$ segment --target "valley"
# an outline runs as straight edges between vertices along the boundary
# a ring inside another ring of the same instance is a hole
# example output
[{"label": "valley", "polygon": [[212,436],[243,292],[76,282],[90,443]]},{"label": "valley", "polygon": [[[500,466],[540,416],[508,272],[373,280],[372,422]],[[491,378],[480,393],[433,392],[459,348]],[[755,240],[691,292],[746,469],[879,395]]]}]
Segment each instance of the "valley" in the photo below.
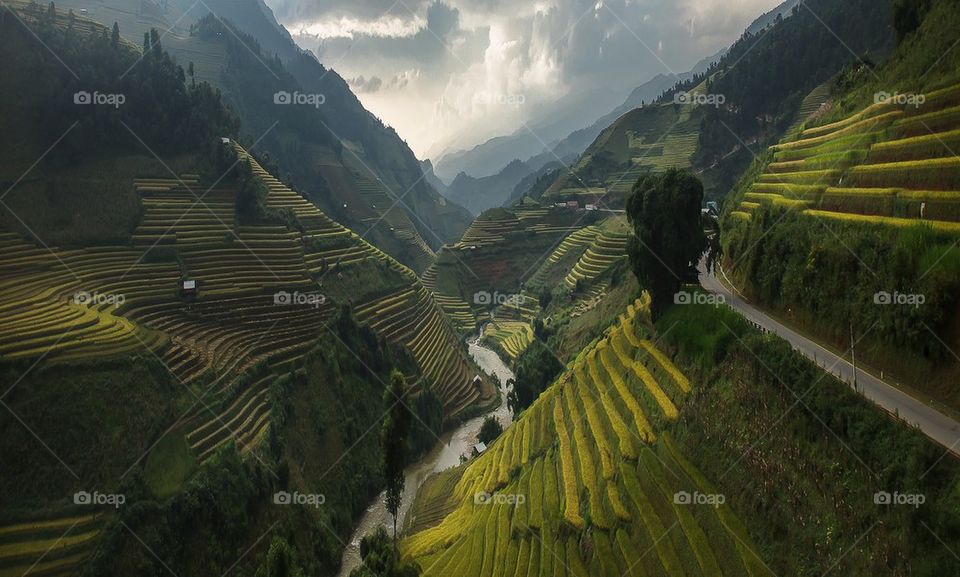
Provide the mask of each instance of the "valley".
[{"label": "valley", "polygon": [[[960,570],[960,291],[960,56],[957,0],[807,0],[751,5],[743,34],[677,60],[685,71],[617,79],[616,86],[637,86],[620,106],[602,115],[617,92],[575,110],[590,89],[559,96],[515,131],[441,158],[419,159],[398,131],[367,110],[358,79],[342,76],[324,48],[352,37],[361,54],[382,42],[438,78],[443,69],[421,51],[403,48],[405,13],[372,17],[379,33],[352,29],[307,51],[304,30],[287,32],[292,5],[254,0],[0,2],[0,237],[0,577],[231,574],[250,577],[595,576],[954,575]],[[473,8],[436,0],[412,37],[436,40],[452,59],[477,42]],[[549,7],[522,5],[515,19],[551,13]],[[448,31],[435,30],[439,13],[456,16]],[[581,56],[599,68],[608,54]],[[386,78],[378,90],[403,90]]]}]

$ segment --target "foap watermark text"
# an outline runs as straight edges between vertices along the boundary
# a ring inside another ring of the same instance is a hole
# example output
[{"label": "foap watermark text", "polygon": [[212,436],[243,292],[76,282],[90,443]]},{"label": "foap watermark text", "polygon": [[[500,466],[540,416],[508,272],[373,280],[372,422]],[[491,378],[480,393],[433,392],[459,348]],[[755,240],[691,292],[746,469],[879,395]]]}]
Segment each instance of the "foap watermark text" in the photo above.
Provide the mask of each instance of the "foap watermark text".
[{"label": "foap watermark text", "polygon": [[292,92],[282,91],[278,91],[273,95],[274,104],[281,105],[305,105],[317,108],[325,104],[326,98],[324,94],[314,93],[315,94],[303,93],[296,91]]},{"label": "foap watermark text", "polygon": [[718,306],[726,303],[725,295],[719,294],[695,292],[680,291],[674,294],[674,304],[681,305],[709,305]]},{"label": "foap watermark text", "polygon": [[74,104],[83,105],[102,105],[111,106],[118,108],[125,103],[126,99],[125,95],[121,93],[103,93],[95,91],[91,93],[87,91],[79,91],[73,94],[73,100]]},{"label": "foap watermark text", "polygon": [[474,503],[477,505],[507,505],[511,506],[522,505],[526,503],[526,496],[522,494],[490,493],[484,492],[480,492],[474,495]]},{"label": "foap watermark text", "polygon": [[691,492],[681,491],[674,494],[674,504],[681,505],[706,505],[716,507],[723,505],[726,501],[725,495],[721,494],[702,493],[698,491]]},{"label": "foap watermark text", "polygon": [[275,493],[273,497],[274,504],[279,505],[294,505],[311,506],[317,508],[325,504],[326,500],[325,495],[321,494],[312,494],[302,493],[295,491],[293,492],[281,491]]},{"label": "foap watermark text", "polygon": [[881,291],[874,294],[874,304],[879,305],[890,305],[911,306],[918,307],[926,303],[926,298],[924,294],[919,294],[901,293],[897,291],[891,292]]},{"label": "foap watermark text", "polygon": [[124,504],[126,500],[125,494],[115,494],[101,493],[97,491],[90,492],[84,491],[78,491],[73,495],[73,500],[75,505],[112,506],[117,509]]},{"label": "foap watermark text", "polygon": [[280,291],[274,294],[274,305],[289,305],[312,306],[317,309],[327,301],[325,295],[317,293],[305,293]]}]

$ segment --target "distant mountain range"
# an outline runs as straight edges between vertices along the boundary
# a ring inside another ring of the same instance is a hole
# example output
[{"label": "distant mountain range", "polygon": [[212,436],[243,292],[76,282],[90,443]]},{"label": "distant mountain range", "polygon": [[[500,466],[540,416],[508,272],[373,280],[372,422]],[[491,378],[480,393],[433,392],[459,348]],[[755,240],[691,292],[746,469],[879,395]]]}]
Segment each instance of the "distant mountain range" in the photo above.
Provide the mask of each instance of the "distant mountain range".
[{"label": "distant mountain range", "polygon": [[[646,103],[650,103],[675,86],[705,72],[725,55],[730,48],[725,48],[701,60],[685,73],[675,74],[658,74],[634,89],[620,105],[587,125],[568,133],[557,140],[549,141],[553,126],[548,126],[542,131],[532,126],[522,128],[513,134],[492,139],[471,149],[443,155],[432,166],[435,176],[446,181],[452,181],[444,194],[454,202],[463,203],[465,198],[470,198],[469,209],[476,214],[487,208],[501,205],[506,199],[519,198],[523,193],[511,194],[523,177],[540,173],[541,169],[548,164],[562,162],[570,165],[591,145],[604,130],[613,124],[622,116]],[[788,17],[800,0],[787,0],[774,9],[760,16],[747,27],[745,34],[754,34],[772,24],[779,18]],[[582,112],[571,110],[565,117],[583,120]],[[515,164],[521,159],[526,170],[522,170]]]}]

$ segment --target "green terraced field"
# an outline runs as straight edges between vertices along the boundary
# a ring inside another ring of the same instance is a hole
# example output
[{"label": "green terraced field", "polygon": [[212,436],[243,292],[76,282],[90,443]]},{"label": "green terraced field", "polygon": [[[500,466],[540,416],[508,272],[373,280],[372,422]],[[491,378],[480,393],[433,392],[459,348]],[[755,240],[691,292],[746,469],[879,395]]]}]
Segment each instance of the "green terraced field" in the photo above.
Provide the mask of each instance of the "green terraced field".
[{"label": "green terraced field", "polygon": [[690,388],[686,379],[652,344],[636,332],[635,321],[643,306],[638,300],[597,345],[582,352],[571,367],[478,459],[424,486],[432,500],[445,503],[442,521],[417,524],[401,545],[402,554],[422,566],[424,576],[473,575],[477,577],[515,575],[771,575],[753,549],[745,528],[725,504],[718,507],[685,505],[676,495],[686,493],[716,494],[716,490],[678,450],[658,424],[677,418],[677,407]]},{"label": "green terraced field", "polygon": [[899,227],[921,220],[944,232],[956,231],[952,223],[960,222],[960,162],[952,152],[954,145],[960,145],[960,86],[952,86],[930,93],[922,106],[912,106],[888,101],[875,104],[844,119],[820,126],[803,127],[773,147],[774,161],[742,197],[735,218],[745,218],[764,203],[805,211],[809,215],[851,222],[869,222]]}]

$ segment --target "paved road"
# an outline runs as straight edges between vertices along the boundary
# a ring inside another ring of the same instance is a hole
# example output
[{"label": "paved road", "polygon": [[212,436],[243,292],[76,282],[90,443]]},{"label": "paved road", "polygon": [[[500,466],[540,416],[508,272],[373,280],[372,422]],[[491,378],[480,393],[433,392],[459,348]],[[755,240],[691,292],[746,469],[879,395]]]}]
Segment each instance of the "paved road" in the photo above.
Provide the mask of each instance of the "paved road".
[{"label": "paved road", "polygon": [[[929,437],[951,451],[955,456],[960,457],[960,423],[857,366],[856,372],[857,389],[869,399],[889,413],[897,416],[908,423],[916,426]],[[748,303],[742,296],[733,293],[714,276],[706,273],[701,266],[700,282],[702,287],[709,292],[723,295],[728,305],[757,327],[776,334],[790,343],[792,347],[822,367],[852,386],[854,379],[854,369],[851,363],[811,340],[785,326]]]}]

